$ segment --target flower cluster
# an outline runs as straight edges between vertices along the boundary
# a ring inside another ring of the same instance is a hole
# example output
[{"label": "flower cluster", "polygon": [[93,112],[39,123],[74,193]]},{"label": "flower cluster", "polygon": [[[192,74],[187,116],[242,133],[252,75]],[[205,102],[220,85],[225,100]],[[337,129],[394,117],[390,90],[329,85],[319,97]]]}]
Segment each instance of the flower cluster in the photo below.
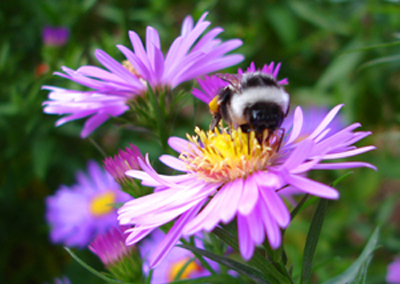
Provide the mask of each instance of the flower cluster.
[{"label": "flower cluster", "polygon": [[[308,173],[313,170],[331,170],[363,167],[376,169],[374,165],[364,162],[341,160],[373,150],[374,146],[355,147],[356,143],[372,133],[367,131],[356,131],[362,124],[356,123],[346,126],[338,114],[343,105],[337,105],[329,111],[304,112],[300,106],[286,117],[281,128],[248,129],[228,121],[209,131],[195,126],[194,135],[187,134],[186,138],[172,137],[162,140],[178,153],[178,157],[165,154],[159,158],[167,172],[180,172],[180,174],[161,174],[153,167],[148,154],[144,157],[133,143],[113,157],[105,158],[103,171],[94,161],[88,164],[89,175],[78,173],[77,184],[71,187],[63,186],[52,196],[47,198],[47,220],[51,227],[50,236],[53,242],[82,247],[86,246],[101,259],[107,269],[121,281],[140,281],[145,276],[153,284],[193,277],[207,277],[219,269],[218,264],[206,261],[196,254],[175,246],[190,239],[197,248],[206,249],[204,244],[193,241],[204,233],[210,233],[222,225],[235,223],[233,236],[238,244],[238,251],[244,261],[251,261],[257,246],[265,245],[267,251],[282,246],[282,232],[292,222],[289,207],[283,200],[294,194],[305,194],[332,200],[338,199],[340,194],[336,189],[309,177]],[[81,134],[85,138],[110,117],[120,116],[141,99],[148,101],[154,111],[161,105],[151,105],[153,101],[162,100],[163,96],[153,97],[153,91],[169,93],[180,84],[196,78],[200,88],[192,90],[193,96],[211,106],[231,82],[226,79],[229,75],[235,78],[243,78],[253,73],[265,75],[264,90],[281,89],[289,82],[287,78],[277,80],[281,65],[273,62],[257,69],[253,62],[245,71],[239,68],[237,74],[206,75],[242,61],[244,56],[237,54],[226,55],[243,43],[236,38],[223,43],[217,37],[223,30],[218,27],[205,32],[209,24],[204,13],[195,25],[191,17],[185,18],[180,35],[171,45],[166,55],[162,54],[158,31],[151,27],[147,27],[145,48],[137,33],[130,31],[129,36],[134,50],[121,45],[117,46],[127,60],[120,64],[103,51],[97,50],[94,55],[107,70],[94,66],[84,66],[75,71],[63,66],[64,73],[55,74],[88,87],[88,91],[68,90],[51,86],[43,87],[50,90],[49,100],[44,102],[44,112],[66,116],[58,120],[57,125],[81,118],[88,117]],[[255,81],[250,85],[252,97],[247,107],[257,99],[260,88]],[[221,248],[214,259],[225,259]],[[157,125],[161,134],[166,126],[162,121]],[[272,99],[268,104],[280,105]],[[245,93],[238,87],[239,96]]]}]

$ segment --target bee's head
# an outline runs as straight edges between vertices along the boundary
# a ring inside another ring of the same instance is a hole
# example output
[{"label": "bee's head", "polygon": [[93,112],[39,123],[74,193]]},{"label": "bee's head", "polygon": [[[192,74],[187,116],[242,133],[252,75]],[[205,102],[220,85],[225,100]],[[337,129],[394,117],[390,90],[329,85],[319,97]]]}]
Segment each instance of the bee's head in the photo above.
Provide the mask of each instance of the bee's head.
[{"label": "bee's head", "polygon": [[249,123],[252,129],[253,129],[257,132],[261,132],[266,129],[274,130],[280,127],[283,121],[284,117],[284,113],[281,108],[278,104],[269,102],[270,103],[264,102],[259,102],[245,108],[244,111],[244,115],[246,119]]}]

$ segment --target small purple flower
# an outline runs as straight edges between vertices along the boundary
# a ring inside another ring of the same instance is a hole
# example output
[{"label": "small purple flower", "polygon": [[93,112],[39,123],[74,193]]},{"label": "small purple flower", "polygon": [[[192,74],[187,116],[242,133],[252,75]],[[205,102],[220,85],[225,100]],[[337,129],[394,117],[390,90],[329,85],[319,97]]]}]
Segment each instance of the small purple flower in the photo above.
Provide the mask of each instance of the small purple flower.
[{"label": "small purple flower", "polygon": [[191,137],[187,140],[175,137],[169,138],[169,145],[180,154],[179,158],[167,155],[160,156],[160,161],[183,174],[174,176],[159,175],[151,166],[147,157],[145,162],[139,161],[142,171],[134,170],[128,171],[127,175],[142,180],[143,185],[156,188],[154,193],[125,203],[118,211],[120,225],[136,225],[124,232],[129,234],[126,244],[135,244],[155,229],[171,221],[177,220],[150,258],[150,267],[156,267],[163,259],[181,237],[194,235],[201,231],[211,232],[220,222],[228,223],[237,217],[239,249],[244,260],[248,260],[252,257],[255,247],[263,243],[266,235],[272,248],[277,249],[281,244],[281,228],[286,228],[290,221],[290,213],[277,191],[286,186],[292,186],[303,192],[322,198],[336,199],[340,196],[336,189],[304,176],[308,171],[315,169],[342,169],[360,167],[376,168],[372,165],[364,162],[323,162],[354,156],[375,149],[374,145],[358,148],[352,145],[372,133],[369,132],[352,132],[361,125],[356,123],[332,133],[328,127],[342,106],[338,105],[329,112],[308,136],[298,141],[302,128],[309,122],[303,120],[303,112],[299,106],[294,112],[292,131],[280,142],[281,136],[276,132],[268,141],[261,144],[257,140],[254,132],[244,133],[240,129],[224,130],[215,132],[196,129],[197,136]]},{"label": "small purple flower", "polygon": [[91,89],[90,91],[68,90],[50,86],[42,87],[50,91],[49,100],[44,102],[44,112],[50,114],[67,115],[56,122],[57,127],[69,121],[91,116],[89,117],[80,135],[85,138],[110,117],[120,116],[129,109],[128,102],[145,93],[147,89],[146,80],[153,89],[172,89],[183,82],[236,64],[243,60],[243,56],[239,54],[226,54],[241,45],[242,41],[235,39],[223,42],[216,37],[224,30],[219,27],[212,29],[206,33],[204,32],[211,23],[205,20],[207,13],[204,13],[195,26],[191,17],[186,17],[182,26],[181,35],[174,40],[166,55],[162,54],[159,35],[154,28],[148,27],[146,33],[146,49],[136,33],[132,31],[128,32],[133,47],[133,51],[122,45],[117,45],[118,49],[124,54],[127,59],[124,64],[119,63],[102,50],[96,50],[95,55],[97,59],[107,70],[94,66],[84,66],[75,71],[66,67],[62,68],[65,73],[54,73],[60,76],[76,82]]},{"label": "small purple flower", "polygon": [[386,282],[392,284],[399,284],[400,282],[400,258],[395,258],[395,260],[391,263],[389,265],[387,269]]},{"label": "small purple flower", "polygon": [[43,41],[46,46],[62,46],[66,44],[69,38],[69,29],[64,27],[53,27],[47,26],[43,28],[42,35]]},{"label": "small purple flower", "polygon": [[[203,267],[201,265],[194,257],[194,255],[188,250],[178,247],[174,247],[160,264],[153,270],[151,284],[157,284],[168,283],[173,281],[182,268],[190,261],[189,263],[181,275],[180,279],[193,279],[210,275],[210,272]],[[164,238],[166,235],[159,230],[155,230],[148,238],[139,243],[139,249],[142,259],[146,260],[151,253]],[[145,261],[143,269],[145,274],[149,274],[150,268],[149,263]],[[218,264],[210,261],[209,263],[214,269],[218,269]]]},{"label": "small purple flower", "polygon": [[117,217],[117,211],[112,204],[120,202],[125,202],[131,199],[129,195],[121,191],[120,187],[110,174],[105,171],[94,161],[88,162],[88,176],[79,170],[76,176],[77,183],[70,187],[62,185],[54,195],[47,197],[46,202],[47,209],[46,216],[47,221],[50,226],[50,238],[53,243],[61,243],[67,246],[72,246],[83,247],[88,245],[96,235],[104,233],[112,227],[118,226]]},{"label": "small purple flower", "polygon": [[112,265],[120,261],[125,257],[129,256],[135,248],[134,246],[125,246],[125,240],[126,238],[122,232],[120,228],[114,227],[108,231],[104,234],[99,234],[90,244],[89,248],[92,252],[98,256],[105,266]]},{"label": "small purple flower", "polygon": [[[214,97],[218,95],[219,91],[224,87],[228,85],[229,83],[215,75],[208,76],[205,74],[204,79],[198,78],[197,80],[202,90],[196,88],[192,90],[192,95],[199,99],[208,104],[212,101]],[[271,75],[276,79],[277,79],[281,64],[279,63],[275,66],[275,62],[271,62],[268,66],[266,63],[262,68],[256,68],[254,62],[252,62],[246,71],[247,73],[260,72]],[[281,85],[285,85],[288,83],[287,77],[277,82]],[[238,75],[245,73],[242,69],[238,68]]]},{"label": "small purple flower", "polygon": [[[62,278],[55,278],[53,283],[56,284],[71,284],[70,280],[67,277],[63,276]],[[48,284],[48,282],[45,282],[45,284]]]},{"label": "small purple flower", "polygon": [[117,156],[116,154],[114,157],[109,157],[104,160],[104,167],[114,178],[117,182],[121,183],[125,183],[129,177],[125,176],[125,172],[132,169],[138,169],[140,168],[139,164],[138,159],[144,160],[144,158],[140,152],[140,150],[134,145],[130,143],[130,148],[126,147],[125,151],[120,149]]}]

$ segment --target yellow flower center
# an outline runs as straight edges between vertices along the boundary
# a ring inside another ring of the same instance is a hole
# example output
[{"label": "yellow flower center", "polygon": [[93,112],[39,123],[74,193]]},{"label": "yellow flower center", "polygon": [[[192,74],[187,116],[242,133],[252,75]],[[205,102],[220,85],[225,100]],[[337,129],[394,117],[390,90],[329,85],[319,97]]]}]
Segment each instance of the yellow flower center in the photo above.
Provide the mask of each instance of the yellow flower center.
[{"label": "yellow flower center", "polygon": [[[189,170],[196,173],[201,179],[213,182],[226,182],[234,180],[238,178],[244,178],[260,170],[265,170],[266,166],[270,165],[279,147],[280,139],[263,139],[263,143],[259,142],[254,131],[247,133],[243,133],[241,129],[226,130],[204,131],[197,128],[195,130],[197,136],[188,136],[189,141],[193,143],[195,147],[190,146],[188,151],[181,152],[180,159],[185,161]],[[266,138],[268,131],[264,131],[264,138]]]},{"label": "yellow flower center", "polygon": [[[170,282],[174,280],[189,278],[192,273],[201,271],[201,268],[196,262],[192,261],[188,264],[187,264],[190,259],[188,258],[184,258],[182,259],[177,261],[171,264],[170,268],[168,270],[168,282]],[[175,278],[178,276],[178,272],[181,276],[177,279]],[[182,272],[183,267],[184,271]]]},{"label": "yellow flower center", "polygon": [[107,192],[102,193],[95,196],[91,201],[89,206],[89,210],[92,215],[98,217],[105,215],[109,213],[113,210],[113,208],[112,204],[115,203],[116,199],[116,195],[115,193],[111,191],[107,191]]}]

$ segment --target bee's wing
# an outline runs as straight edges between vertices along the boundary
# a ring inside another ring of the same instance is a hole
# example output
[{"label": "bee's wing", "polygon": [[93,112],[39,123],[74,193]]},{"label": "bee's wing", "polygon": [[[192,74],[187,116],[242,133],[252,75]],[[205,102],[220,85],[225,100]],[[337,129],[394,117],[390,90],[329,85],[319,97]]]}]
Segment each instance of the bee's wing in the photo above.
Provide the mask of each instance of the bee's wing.
[{"label": "bee's wing", "polygon": [[227,73],[221,74],[223,73],[217,73],[216,76],[221,79],[227,82],[233,87],[236,89],[238,89],[239,88],[242,76],[241,74],[231,74]]}]

